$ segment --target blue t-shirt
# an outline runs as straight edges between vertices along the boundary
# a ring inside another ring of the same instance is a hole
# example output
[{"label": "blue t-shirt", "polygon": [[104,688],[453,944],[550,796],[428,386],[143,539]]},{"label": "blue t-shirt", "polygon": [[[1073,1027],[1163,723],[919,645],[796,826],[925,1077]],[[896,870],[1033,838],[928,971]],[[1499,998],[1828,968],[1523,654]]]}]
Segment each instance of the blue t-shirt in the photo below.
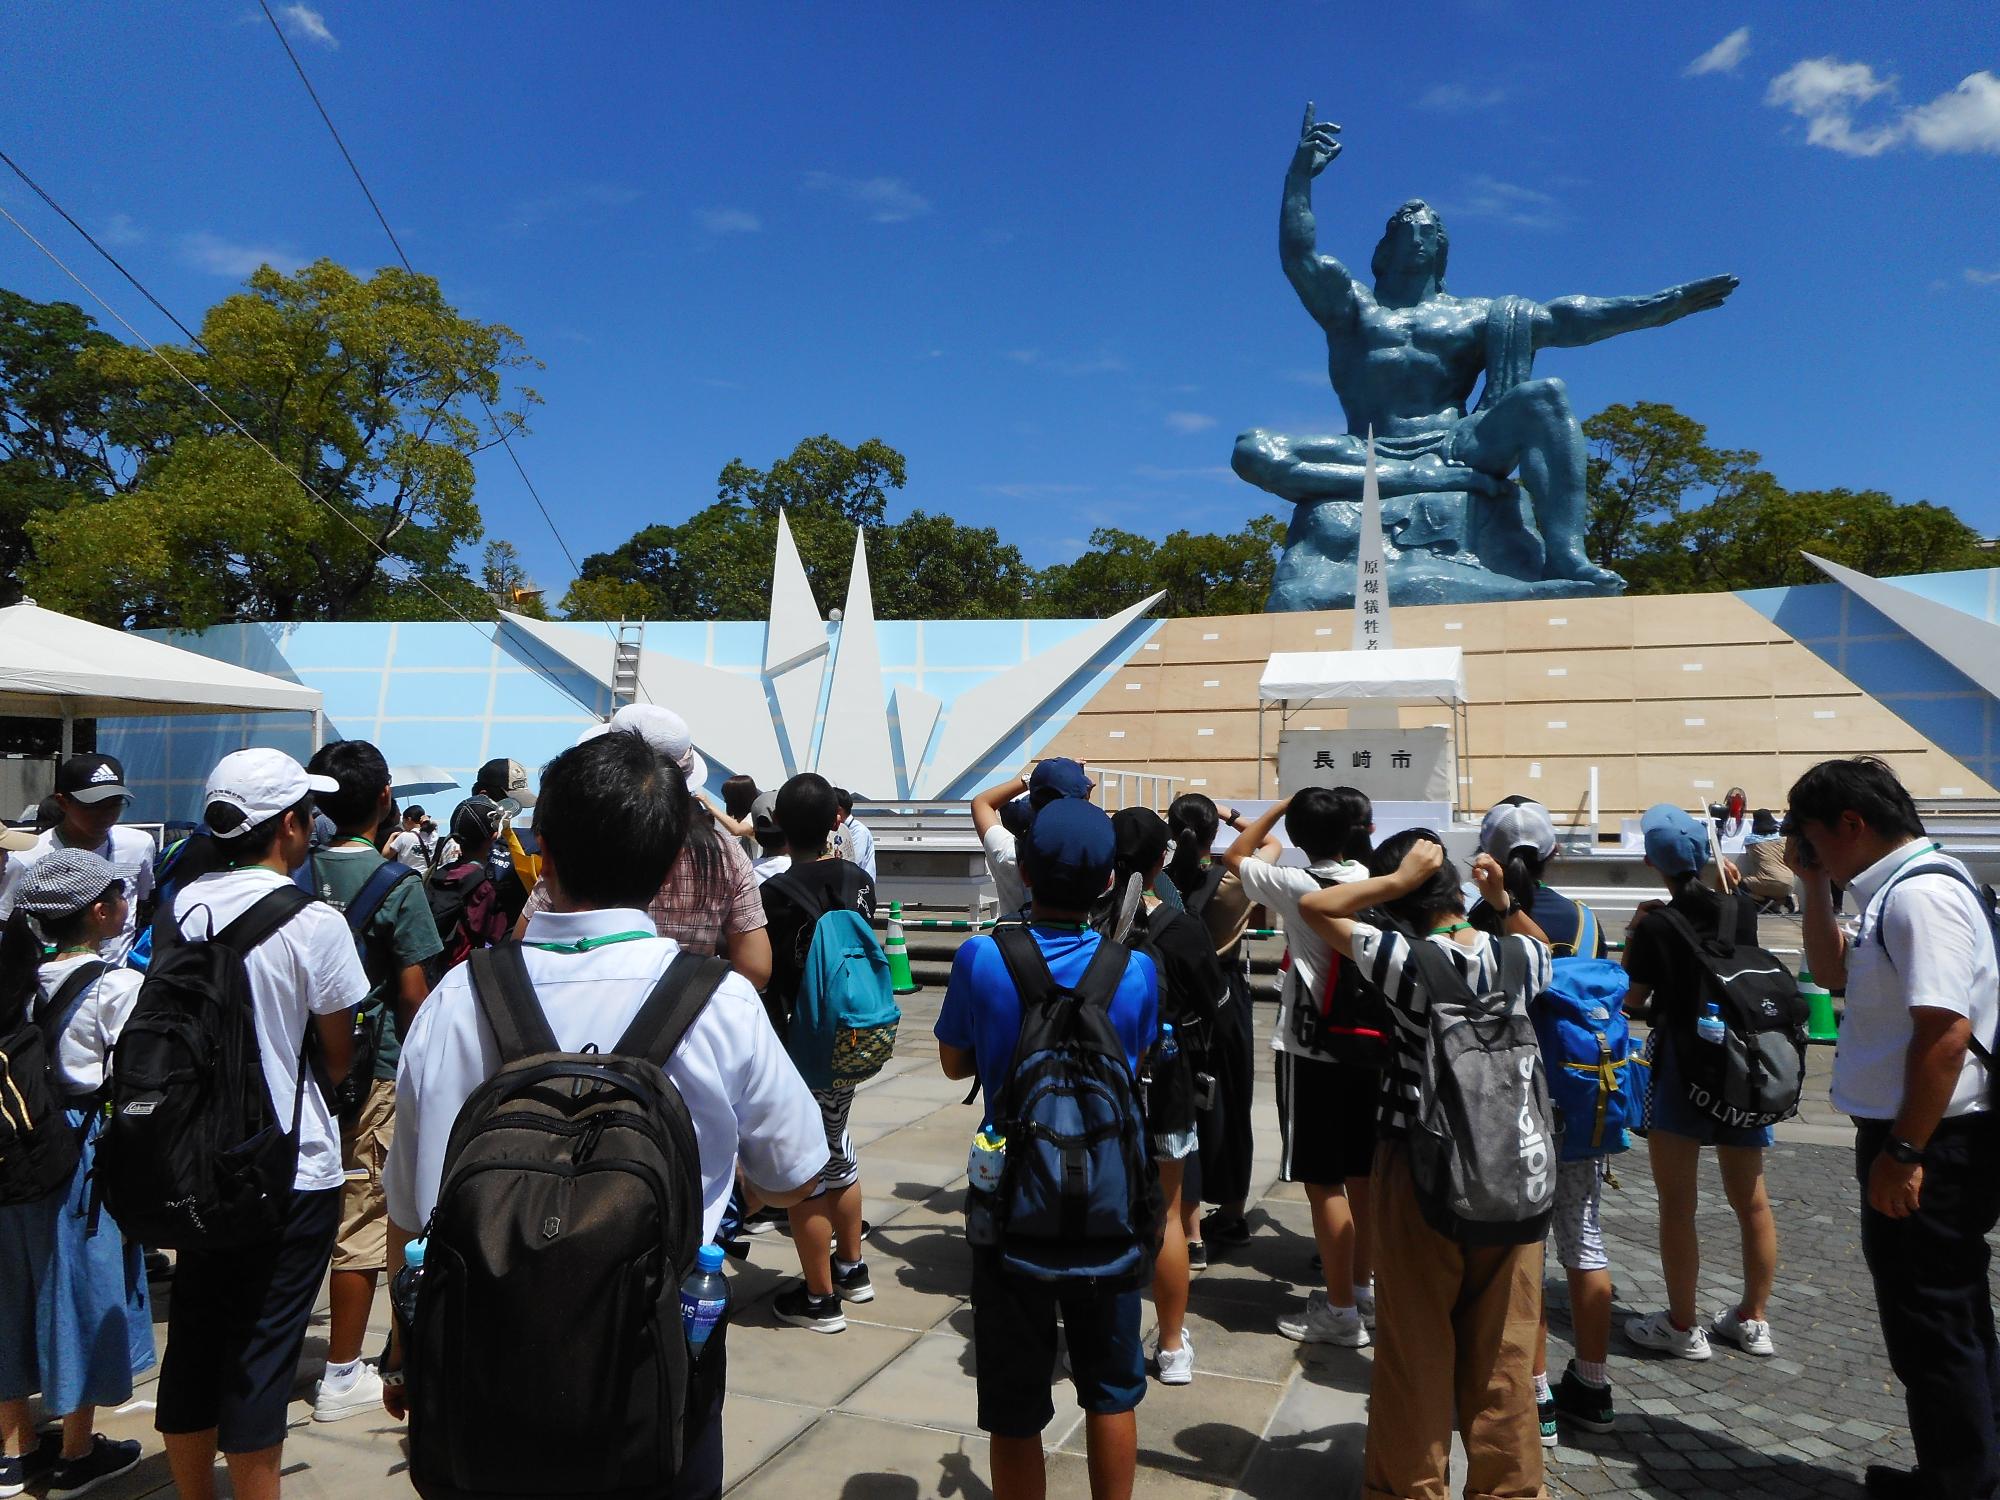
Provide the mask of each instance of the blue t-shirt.
[{"label": "blue t-shirt", "polygon": [[[1538,885],[1529,914],[1545,935],[1551,948],[1559,956],[1570,956],[1574,954],[1582,929],[1582,904],[1547,885]],[[1593,952],[1576,956],[1592,958],[1609,957],[1607,939],[1599,922]],[[1474,910],[1478,911],[1486,905],[1483,901],[1476,904]]]},{"label": "blue t-shirt", "polygon": [[[977,1076],[988,1101],[996,1096],[1014,1059],[1022,1020],[1020,999],[997,943],[990,936],[975,936],[959,948],[934,1033],[941,1044],[974,1050]],[[1136,1076],[1141,1055],[1153,1045],[1157,1037],[1158,995],[1156,968],[1148,955],[1134,953],[1110,1007],[1110,1018]],[[1030,929],[1059,985],[1079,983],[1101,939],[1095,931],[1036,926]]]}]

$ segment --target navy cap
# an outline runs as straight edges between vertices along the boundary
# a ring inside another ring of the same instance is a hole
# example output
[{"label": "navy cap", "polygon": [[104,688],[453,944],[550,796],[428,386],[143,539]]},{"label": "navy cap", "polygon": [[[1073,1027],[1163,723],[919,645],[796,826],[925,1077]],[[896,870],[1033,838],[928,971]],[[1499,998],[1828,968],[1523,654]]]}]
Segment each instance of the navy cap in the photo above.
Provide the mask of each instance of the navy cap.
[{"label": "navy cap", "polygon": [[1046,759],[1037,764],[1030,778],[1029,794],[1038,804],[1053,798],[1088,799],[1095,785],[1075,759]]},{"label": "navy cap", "polygon": [[1111,820],[1099,807],[1084,800],[1064,797],[1039,810],[1023,842],[1020,856],[1031,887],[1060,904],[1084,905],[1096,899],[1108,886],[1116,856],[1116,840]]},{"label": "navy cap", "polygon": [[1692,874],[1703,868],[1710,856],[1708,828],[1676,805],[1662,803],[1648,809],[1640,820],[1647,861],[1657,870],[1666,875]]}]

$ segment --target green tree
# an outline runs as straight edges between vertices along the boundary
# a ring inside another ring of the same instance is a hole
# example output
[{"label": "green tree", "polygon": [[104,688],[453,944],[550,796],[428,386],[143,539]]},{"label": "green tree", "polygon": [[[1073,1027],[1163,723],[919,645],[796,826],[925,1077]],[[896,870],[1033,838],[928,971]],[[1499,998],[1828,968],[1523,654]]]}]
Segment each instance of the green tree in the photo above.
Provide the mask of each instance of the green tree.
[{"label": "green tree", "polygon": [[718,480],[718,500],[773,518],[780,509],[795,513],[822,506],[834,509],[850,524],[873,528],[884,523],[887,491],[905,486],[907,464],[902,454],[874,437],[851,449],[826,433],[802,440],[790,454],[775,461],[768,470],[758,470],[735,458],[723,467]]},{"label": "green tree", "polygon": [[1586,553],[1594,561],[1625,574],[1636,591],[1649,591],[1646,559],[1659,544],[1652,528],[1678,514],[1692,494],[1715,491],[1736,482],[1759,463],[1758,454],[1745,450],[1719,450],[1708,445],[1706,426],[1665,403],[1641,402],[1609,406],[1583,423],[1582,430],[1589,442]]},{"label": "green tree", "polygon": [[[445,302],[434,280],[389,267],[366,279],[324,259],[290,276],[264,266],[202,320],[202,350],[168,347],[163,352],[203,393],[255,436],[252,442],[145,350],[95,340],[76,355],[77,368],[109,389],[114,419],[102,423],[101,440],[126,478],[29,517],[24,528],[34,555],[26,580],[42,602],[112,624],[196,628],[228,619],[438,618],[450,607],[478,618],[492,609],[458,555],[482,532],[474,495],[473,455],[497,441],[480,403],[493,407],[504,431],[520,432],[531,389],[504,390],[509,373],[534,364],[511,329],[466,318]],[[327,503],[306,494],[285,467],[302,477]]]},{"label": "green tree", "polygon": [[1072,562],[1043,569],[1032,590],[1032,612],[1040,617],[1102,618],[1130,606],[1154,591],[1166,592],[1157,613],[1172,617],[1262,612],[1269,593],[1286,526],[1274,516],[1254,518],[1240,531],[1225,535],[1176,531],[1160,542],[1123,530],[1099,529],[1091,534],[1091,548]]},{"label": "green tree", "polygon": [[501,538],[487,541],[482,556],[481,581],[485,592],[497,607],[534,619],[543,620],[548,618],[542,591],[534,586],[514,544]]}]

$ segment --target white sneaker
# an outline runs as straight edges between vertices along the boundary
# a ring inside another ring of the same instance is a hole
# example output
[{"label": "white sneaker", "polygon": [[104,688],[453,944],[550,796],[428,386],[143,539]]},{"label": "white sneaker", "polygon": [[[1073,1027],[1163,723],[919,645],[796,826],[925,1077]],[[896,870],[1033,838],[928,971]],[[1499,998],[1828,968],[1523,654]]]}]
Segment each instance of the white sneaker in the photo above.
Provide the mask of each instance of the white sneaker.
[{"label": "white sneaker", "polygon": [[1160,1382],[1165,1385],[1186,1385],[1192,1382],[1194,1357],[1191,1338],[1183,1331],[1180,1349],[1174,1350],[1160,1348],[1156,1351]]},{"label": "white sneaker", "polygon": [[1706,1361],[1713,1356],[1705,1331],[1698,1325],[1684,1331],[1675,1328],[1668,1313],[1662,1310],[1646,1318],[1629,1319],[1625,1326],[1626,1337],[1632,1344],[1692,1361]]},{"label": "white sneaker", "polygon": [[1355,1302],[1355,1309],[1364,1324],[1372,1330],[1376,1326],[1377,1318],[1376,1299],[1372,1280],[1366,1288],[1356,1286],[1354,1290]]},{"label": "white sneaker", "polygon": [[1282,1316],[1276,1322],[1277,1331],[1283,1336],[1298,1342],[1330,1344],[1354,1348],[1367,1347],[1372,1341],[1368,1328],[1355,1308],[1336,1308],[1329,1303],[1324,1292],[1315,1291],[1310,1294],[1302,1311]]},{"label": "white sneaker", "polygon": [[1744,1352],[1754,1356],[1769,1357],[1777,1353],[1768,1321],[1741,1318],[1739,1310],[1732,1308],[1713,1321],[1710,1330],[1714,1337],[1734,1343]]},{"label": "white sneaker", "polygon": [[336,1422],[371,1410],[382,1411],[383,1384],[380,1375],[372,1365],[363,1364],[353,1381],[345,1387],[332,1388],[324,1377],[316,1385],[313,1420],[321,1422]]}]

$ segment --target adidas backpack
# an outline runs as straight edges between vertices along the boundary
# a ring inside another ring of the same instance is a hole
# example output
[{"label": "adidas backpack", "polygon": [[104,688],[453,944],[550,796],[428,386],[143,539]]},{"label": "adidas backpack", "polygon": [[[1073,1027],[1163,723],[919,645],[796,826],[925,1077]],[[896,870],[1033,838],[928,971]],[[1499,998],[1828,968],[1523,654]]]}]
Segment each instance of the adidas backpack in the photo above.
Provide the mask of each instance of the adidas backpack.
[{"label": "adidas backpack", "polygon": [[868,919],[850,906],[830,906],[788,872],[773,877],[766,885],[779,888],[805,912],[819,911],[813,922],[786,1039],[789,1055],[809,1088],[820,1090],[855,1087],[878,1074],[892,1054],[901,1017],[885,952]]},{"label": "adidas backpack", "polygon": [[[1726,898],[1721,904],[1716,933],[1700,934],[1685,914],[1670,905],[1658,909],[1661,917],[1695,956],[1696,993],[1681,998],[1666,1019],[1688,1100],[1695,1109],[1727,1126],[1755,1129],[1788,1119],[1796,1113],[1804,1082],[1808,1004],[1783,962],[1757,945],[1735,942],[1731,936],[1735,905]],[[1695,1024],[1711,1003],[1716,1006],[1726,1032],[1720,1044],[1700,1040]]]},{"label": "adidas backpack", "polygon": [[82,1133],[69,1125],[65,1113],[71,1102],[53,1071],[58,1047],[72,1015],[109,966],[95,959],[78,965],[32,1020],[33,994],[11,1027],[0,1031],[0,1205],[35,1202],[69,1183],[81,1157]]},{"label": "adidas backpack", "polygon": [[477,950],[469,962],[474,997],[499,1046],[502,1066],[465,1100],[449,1137],[407,1357],[411,1477],[424,1500],[662,1494],[683,1465],[687,1414],[707,1410],[723,1338],[711,1335],[698,1365],[686,1343],[679,1288],[695,1267],[703,1220],[702,1178],[695,1129],[685,1101],[663,1069],[729,969],[723,959],[680,953],[619,1039],[608,1051],[561,1052],[537,998],[518,943]]},{"label": "adidas backpack", "polygon": [[146,979],[110,1056],[108,1114],[99,1140],[96,1173],[104,1201],[127,1236],[153,1248],[222,1249],[270,1240],[280,1231],[290,1208],[307,1067],[302,1050],[289,1128],[274,1111],[260,1057],[245,955],[313,901],[290,883],[275,888],[210,939],[186,939],[172,920],[156,927],[156,947]]},{"label": "adidas backpack", "polygon": [[1131,953],[1123,945],[1102,938],[1076,986],[1058,986],[1036,941],[1026,926],[1001,926],[992,934],[1022,1002],[1018,1045],[998,1100],[988,1102],[994,1122],[1009,1143],[1001,1179],[990,1203],[1000,1265],[1006,1271],[1061,1290],[1121,1290],[1147,1284],[1164,1225],[1158,1179],[1139,1088],[1109,1014]]},{"label": "adidas backpack", "polygon": [[1452,959],[1428,939],[1409,939],[1410,960],[1428,997],[1427,1030],[1417,1107],[1408,1138],[1409,1162],[1421,1213],[1435,1232],[1465,1245],[1529,1244],[1544,1238],[1553,1210],[1558,1148],[1541,1048],[1523,1003],[1515,998],[1527,983],[1526,959],[1517,940],[1495,939],[1499,952],[1498,989],[1475,994]]}]

